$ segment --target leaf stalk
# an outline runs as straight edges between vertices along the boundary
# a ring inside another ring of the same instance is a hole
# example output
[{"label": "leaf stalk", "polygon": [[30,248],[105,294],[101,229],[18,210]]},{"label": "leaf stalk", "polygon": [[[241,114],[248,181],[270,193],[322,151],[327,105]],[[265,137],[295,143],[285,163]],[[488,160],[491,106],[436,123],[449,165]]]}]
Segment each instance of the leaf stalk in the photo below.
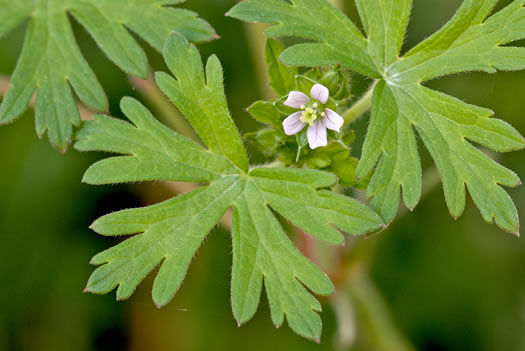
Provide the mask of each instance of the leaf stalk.
[{"label": "leaf stalk", "polygon": [[350,108],[344,112],[342,116],[344,119],[344,125],[347,126],[353,123],[363,115],[370,110],[372,104],[373,94],[376,83],[374,82],[370,87],[368,91],[354,104]]}]

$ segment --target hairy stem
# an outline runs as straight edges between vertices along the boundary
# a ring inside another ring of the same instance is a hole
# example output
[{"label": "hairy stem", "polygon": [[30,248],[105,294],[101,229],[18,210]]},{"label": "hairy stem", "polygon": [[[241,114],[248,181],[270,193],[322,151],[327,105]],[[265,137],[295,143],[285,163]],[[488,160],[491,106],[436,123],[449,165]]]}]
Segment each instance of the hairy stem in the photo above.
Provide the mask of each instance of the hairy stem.
[{"label": "hairy stem", "polygon": [[344,112],[342,116],[344,119],[344,125],[347,126],[351,124],[364,114],[370,110],[372,103],[373,93],[375,86],[374,82],[370,87],[368,91],[354,104],[350,108]]},{"label": "hairy stem", "polygon": [[[353,306],[353,310],[350,310],[358,321],[361,332],[360,337],[365,336],[367,346],[374,350],[395,351],[414,351],[414,349],[397,328],[386,302],[381,294],[364,269],[358,266],[351,272],[346,285],[338,295],[334,296],[332,302],[336,307],[341,305],[344,301],[349,298]],[[348,346],[353,340],[339,330],[338,335],[341,346]],[[352,320],[347,317],[346,320]]]}]

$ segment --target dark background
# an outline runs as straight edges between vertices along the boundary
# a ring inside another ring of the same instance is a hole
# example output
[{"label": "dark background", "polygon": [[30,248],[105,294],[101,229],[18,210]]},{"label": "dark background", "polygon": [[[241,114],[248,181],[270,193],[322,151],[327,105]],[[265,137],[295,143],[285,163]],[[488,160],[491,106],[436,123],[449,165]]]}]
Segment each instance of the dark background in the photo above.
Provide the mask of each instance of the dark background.
[{"label": "dark background", "polygon": [[[231,312],[229,297],[231,246],[228,232],[215,230],[200,250],[179,293],[169,305],[161,310],[155,308],[150,298],[151,278],[143,282],[133,297],[125,302],[116,302],[113,294],[98,296],[81,293],[93,268],[88,263],[92,256],[117,242],[112,239],[99,237],[87,228],[95,218],[115,210],[148,204],[170,196],[169,190],[161,184],[94,187],[80,183],[83,171],[101,155],[70,152],[64,156],[52,149],[47,140],[38,140],[34,131],[33,111],[29,111],[18,122],[0,128],[0,350],[113,350],[337,350],[334,306],[325,300],[323,340],[320,346],[294,335],[287,326],[277,330],[272,326],[265,298],[253,321],[238,329]],[[365,256],[366,268],[390,310],[395,328],[417,350],[438,351],[442,350],[475,351],[525,350],[525,242],[484,222],[470,200],[462,217],[455,222],[448,213],[440,186],[434,186],[412,214],[402,217],[381,235],[357,242]],[[261,43],[246,31],[247,26],[223,15],[236,2],[229,0],[194,0],[183,6],[194,9],[214,26],[223,39],[200,46],[204,57],[216,52],[224,65],[227,94],[234,117],[243,133],[259,127],[243,109],[265,94],[263,76],[254,69]],[[478,73],[451,76],[430,82],[429,86],[461,98],[465,101],[488,107],[525,134],[525,72],[506,72],[493,75]],[[112,114],[119,117],[118,100],[125,95],[142,98],[130,85],[125,75],[106,59],[83,29],[74,22],[78,40],[84,54],[96,72],[110,98]],[[443,25],[460,5],[460,0],[415,0],[405,48],[410,48]],[[21,49],[25,24],[0,40],[0,74],[11,74]],[[381,351],[382,332],[364,337],[357,319],[357,341],[349,350]],[[524,151],[496,156],[499,161],[525,178]],[[509,189],[523,219],[525,213],[525,188]],[[154,69],[164,69],[160,55],[147,48]],[[355,76],[355,94],[365,89],[366,82]],[[347,13],[356,19],[353,1],[345,0]],[[364,119],[357,124],[358,134],[362,135],[368,122]],[[420,147],[426,165],[430,165],[426,151]],[[388,350],[403,350],[392,345]]]}]

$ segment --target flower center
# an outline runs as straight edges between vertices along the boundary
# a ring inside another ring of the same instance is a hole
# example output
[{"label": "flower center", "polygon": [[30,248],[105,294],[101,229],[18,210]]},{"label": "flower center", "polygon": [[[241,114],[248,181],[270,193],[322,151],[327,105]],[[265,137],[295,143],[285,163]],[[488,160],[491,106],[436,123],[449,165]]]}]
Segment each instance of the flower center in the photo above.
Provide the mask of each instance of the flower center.
[{"label": "flower center", "polygon": [[305,105],[300,106],[302,111],[302,115],[300,119],[303,123],[307,123],[312,127],[316,119],[325,117],[324,106],[319,102],[314,100]]}]

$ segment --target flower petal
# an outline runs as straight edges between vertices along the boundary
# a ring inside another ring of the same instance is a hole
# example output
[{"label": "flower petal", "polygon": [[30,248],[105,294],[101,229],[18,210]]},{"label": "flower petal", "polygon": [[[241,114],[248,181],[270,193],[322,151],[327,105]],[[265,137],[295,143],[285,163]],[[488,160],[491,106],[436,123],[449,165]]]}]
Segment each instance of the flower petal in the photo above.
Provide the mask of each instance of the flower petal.
[{"label": "flower petal", "polygon": [[299,109],[301,106],[307,104],[310,99],[307,95],[301,92],[297,91],[291,91],[287,99],[284,103],[284,105],[290,107]]},{"label": "flower petal", "polygon": [[339,132],[344,123],[344,119],[338,114],[332,110],[326,107],[325,111],[326,115],[323,121],[326,128]]},{"label": "flower petal", "polygon": [[318,147],[322,147],[327,145],[327,132],[323,120],[319,120],[314,123],[314,125],[309,127],[307,131],[307,136],[310,148],[314,149]]},{"label": "flower petal", "polygon": [[329,91],[326,87],[321,84],[317,84],[312,87],[311,92],[311,97],[314,99],[319,100],[322,104],[326,104],[328,100],[329,95]]},{"label": "flower petal", "polygon": [[294,135],[298,133],[304,128],[305,124],[300,119],[301,115],[302,117],[302,112],[297,112],[287,117],[283,122],[283,126],[284,130],[287,135]]}]

